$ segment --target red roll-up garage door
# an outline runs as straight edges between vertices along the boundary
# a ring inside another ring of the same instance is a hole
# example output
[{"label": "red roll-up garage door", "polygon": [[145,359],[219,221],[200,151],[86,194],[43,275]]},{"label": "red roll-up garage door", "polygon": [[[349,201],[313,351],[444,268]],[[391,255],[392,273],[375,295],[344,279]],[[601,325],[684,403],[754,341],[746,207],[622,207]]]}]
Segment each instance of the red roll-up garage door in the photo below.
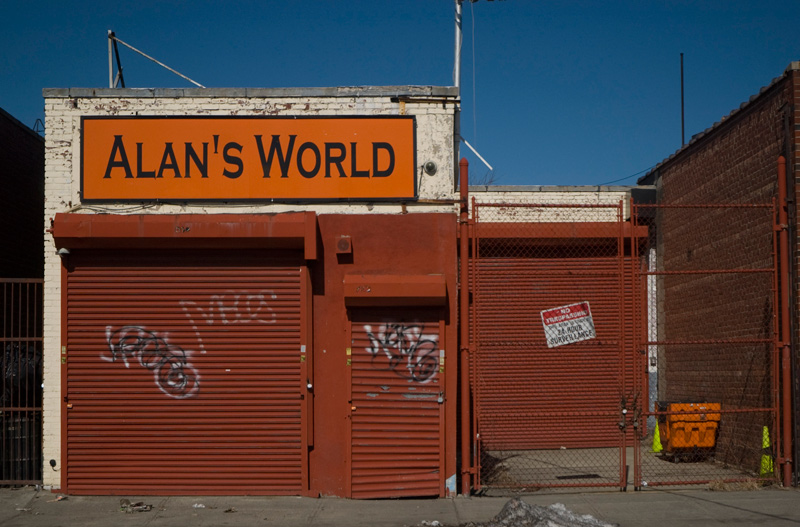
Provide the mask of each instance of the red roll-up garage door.
[{"label": "red roll-up garage door", "polygon": [[[487,254],[478,261],[477,318],[477,369],[478,415],[482,445],[489,450],[511,450],[608,447],[620,445],[620,415],[622,401],[633,392],[633,361],[629,350],[633,337],[633,296],[629,256],[621,260],[611,245],[608,255],[578,256],[560,255],[553,249],[548,249],[549,257],[526,256],[508,257]],[[584,302],[589,304],[596,332],[596,338],[561,346],[548,347],[541,316],[542,311]]]},{"label": "red roll-up garage door", "polygon": [[399,307],[388,309],[363,308],[351,310],[351,347],[349,351],[351,367],[351,498],[374,498],[424,496],[441,496],[444,490],[443,465],[444,446],[443,419],[444,376],[442,359],[444,346],[441,311]]},{"label": "red roll-up garage door", "polygon": [[147,251],[131,252],[74,250],[67,262],[66,302],[65,483],[67,492],[78,494],[302,494],[307,487],[306,408],[304,402],[306,361],[307,273],[298,258],[257,251]]}]

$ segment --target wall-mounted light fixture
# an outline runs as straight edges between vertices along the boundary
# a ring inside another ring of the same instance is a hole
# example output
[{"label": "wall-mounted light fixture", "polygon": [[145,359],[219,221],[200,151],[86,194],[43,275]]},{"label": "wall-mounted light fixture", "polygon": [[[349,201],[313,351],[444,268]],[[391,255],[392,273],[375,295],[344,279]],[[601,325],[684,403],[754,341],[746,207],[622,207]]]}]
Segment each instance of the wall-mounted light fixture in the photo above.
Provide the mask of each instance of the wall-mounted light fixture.
[{"label": "wall-mounted light fixture", "polygon": [[435,175],[438,169],[437,164],[433,161],[427,161],[423,166],[424,171],[427,175],[431,176]]}]

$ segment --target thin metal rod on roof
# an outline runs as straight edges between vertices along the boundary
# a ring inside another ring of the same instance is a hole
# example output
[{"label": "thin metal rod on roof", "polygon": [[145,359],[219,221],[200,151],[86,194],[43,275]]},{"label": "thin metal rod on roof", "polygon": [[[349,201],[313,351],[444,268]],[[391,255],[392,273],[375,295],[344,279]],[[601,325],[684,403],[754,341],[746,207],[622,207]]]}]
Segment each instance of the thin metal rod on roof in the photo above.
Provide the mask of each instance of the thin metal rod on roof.
[{"label": "thin metal rod on roof", "polygon": [[113,81],[113,85],[110,87],[116,88],[119,83],[125,89],[125,85],[122,66],[118,48],[117,42],[114,38],[114,33],[109,30],[110,37],[108,42],[113,43],[113,50],[116,58],[117,66],[117,74]]},{"label": "thin metal rod on roof", "polygon": [[685,144],[685,130],[684,107],[684,53],[680,53],[680,64],[681,86],[681,130],[682,146],[686,145]]},{"label": "thin metal rod on roof", "polygon": [[108,30],[108,64],[109,84],[109,88],[113,88],[113,73],[112,52],[112,38],[113,32],[110,30]]},{"label": "thin metal rod on roof", "polygon": [[[123,70],[117,44],[114,38],[114,33],[110,29],[108,32],[108,57],[109,79],[109,88],[116,88],[120,82],[124,89],[125,85],[122,70]],[[116,55],[117,71],[116,77],[113,74],[113,68],[112,53]]]},{"label": "thin metal rod on roof", "polygon": [[[205,88],[206,87],[159,61],[134,47],[118,38],[112,31],[109,31],[108,38],[116,43],[121,44],[136,52],[182,78],[201,88]],[[120,67],[119,72],[121,79],[121,69]],[[111,61],[110,56],[109,58],[109,64]]]},{"label": "thin metal rod on roof", "polygon": [[490,170],[493,170],[493,168],[477,151],[477,150],[470,145],[465,138],[461,137],[460,139]]},{"label": "thin metal rod on roof", "polygon": [[455,0],[455,52],[453,76],[454,87],[459,88],[459,94],[460,96],[461,65],[462,28],[462,0]]}]

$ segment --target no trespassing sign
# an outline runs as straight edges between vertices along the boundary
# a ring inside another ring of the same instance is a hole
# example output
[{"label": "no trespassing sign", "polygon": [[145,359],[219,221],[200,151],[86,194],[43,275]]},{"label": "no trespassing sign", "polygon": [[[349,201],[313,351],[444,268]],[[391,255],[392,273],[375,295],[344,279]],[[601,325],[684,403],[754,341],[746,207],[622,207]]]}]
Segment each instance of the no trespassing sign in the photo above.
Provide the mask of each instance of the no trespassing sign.
[{"label": "no trespassing sign", "polygon": [[582,302],[541,311],[541,316],[548,347],[551,348],[591,339],[596,337],[590,306],[588,302]]}]

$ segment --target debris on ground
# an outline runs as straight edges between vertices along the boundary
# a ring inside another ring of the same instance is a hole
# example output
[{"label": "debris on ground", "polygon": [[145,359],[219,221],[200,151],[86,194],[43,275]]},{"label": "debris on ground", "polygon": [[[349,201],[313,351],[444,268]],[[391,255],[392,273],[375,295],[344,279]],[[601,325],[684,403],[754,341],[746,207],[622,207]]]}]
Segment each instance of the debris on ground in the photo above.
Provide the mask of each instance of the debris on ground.
[{"label": "debris on ground", "polygon": [[193,506],[193,508],[198,509],[205,509],[206,507],[204,504],[200,503],[195,503]]},{"label": "debris on ground", "polygon": [[152,510],[153,506],[150,504],[146,504],[143,502],[139,502],[133,503],[129,500],[124,498],[120,500],[120,511],[127,513],[144,512],[148,512]]},{"label": "debris on ground", "polygon": [[68,499],[68,497],[64,495],[59,495],[54,499],[52,500],[48,500],[48,502],[56,502],[63,501]]},{"label": "debris on ground", "polygon": [[598,520],[589,515],[581,515],[571,512],[562,504],[558,503],[545,507],[530,505],[517,498],[510,500],[494,518],[484,523],[467,523],[461,527],[613,527],[617,525]]},{"label": "debris on ground", "polygon": [[224,510],[224,513],[234,513],[238,511],[233,507],[231,507]]}]

